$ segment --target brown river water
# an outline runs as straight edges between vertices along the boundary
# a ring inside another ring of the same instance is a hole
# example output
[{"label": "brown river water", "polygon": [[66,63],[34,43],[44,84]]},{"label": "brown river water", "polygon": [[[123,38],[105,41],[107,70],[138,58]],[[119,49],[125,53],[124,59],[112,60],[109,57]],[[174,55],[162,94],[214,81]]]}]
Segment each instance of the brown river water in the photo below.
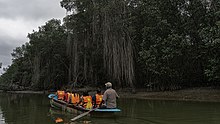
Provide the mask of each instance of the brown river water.
[{"label": "brown river water", "polygon": [[[118,99],[118,107],[122,110],[120,113],[116,113],[114,116],[106,118],[107,117],[93,117],[87,116],[80,119],[74,122],[72,122],[69,120],[77,115],[50,108],[49,100],[46,95],[42,94],[22,94],[4,93],[0,93],[0,124],[220,124],[220,103],[214,102],[198,102],[170,101],[150,100],[122,98]],[[58,122],[59,119],[62,122]]]}]

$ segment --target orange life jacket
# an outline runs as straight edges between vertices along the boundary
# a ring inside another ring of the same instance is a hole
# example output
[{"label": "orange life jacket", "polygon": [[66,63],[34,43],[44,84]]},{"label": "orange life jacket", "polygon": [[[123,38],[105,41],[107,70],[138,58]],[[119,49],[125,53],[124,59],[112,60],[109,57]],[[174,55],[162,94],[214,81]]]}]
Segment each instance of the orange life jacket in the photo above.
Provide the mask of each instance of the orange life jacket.
[{"label": "orange life jacket", "polygon": [[65,91],[64,93],[64,91],[59,91],[58,89],[57,93],[58,97],[58,100],[64,100]]},{"label": "orange life jacket", "polygon": [[96,94],[96,105],[100,105],[102,101],[103,95]]},{"label": "orange life jacket", "polygon": [[83,107],[89,109],[93,108],[92,107],[92,97],[90,96],[83,96]]},{"label": "orange life jacket", "polygon": [[66,102],[69,103],[70,101],[70,99],[71,93],[67,92],[66,95],[67,93],[66,98]]},{"label": "orange life jacket", "polygon": [[71,103],[74,104],[80,103],[79,102],[79,98],[80,100],[79,95],[80,94],[74,93],[76,94],[71,94],[72,100],[71,98]]},{"label": "orange life jacket", "polygon": [[76,103],[79,103],[80,99],[80,95],[76,93],[75,96]]}]

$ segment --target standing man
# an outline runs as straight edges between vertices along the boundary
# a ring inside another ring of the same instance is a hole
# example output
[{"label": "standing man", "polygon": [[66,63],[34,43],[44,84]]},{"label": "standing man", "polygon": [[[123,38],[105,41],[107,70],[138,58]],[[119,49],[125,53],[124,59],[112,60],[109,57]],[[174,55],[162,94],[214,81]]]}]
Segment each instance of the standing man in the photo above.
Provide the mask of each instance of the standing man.
[{"label": "standing man", "polygon": [[105,84],[107,90],[104,92],[103,99],[104,103],[107,109],[108,108],[116,108],[117,106],[116,99],[119,98],[119,97],[115,90],[113,89],[112,88],[112,83],[108,82]]}]

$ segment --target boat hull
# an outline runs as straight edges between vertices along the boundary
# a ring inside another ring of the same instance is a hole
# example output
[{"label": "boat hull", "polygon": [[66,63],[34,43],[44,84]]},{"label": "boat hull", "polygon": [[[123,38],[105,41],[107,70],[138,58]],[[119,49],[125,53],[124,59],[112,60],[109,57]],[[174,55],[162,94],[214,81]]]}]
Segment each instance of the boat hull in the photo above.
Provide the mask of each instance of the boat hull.
[{"label": "boat hull", "polygon": [[[64,102],[59,100],[51,99],[50,101],[51,107],[62,110],[63,111],[71,113],[78,113],[81,111],[79,111],[73,107],[71,107]],[[82,110],[81,112],[83,112]]]},{"label": "boat hull", "polygon": [[[62,110],[63,111],[76,114],[80,114],[87,111],[90,111],[90,109],[86,109],[80,106],[78,106],[71,104],[67,104],[66,102],[52,98],[50,101],[51,107]],[[114,115],[116,112],[120,112],[122,110],[118,109],[96,109],[90,113],[90,115],[99,117],[103,117],[114,116]]]}]

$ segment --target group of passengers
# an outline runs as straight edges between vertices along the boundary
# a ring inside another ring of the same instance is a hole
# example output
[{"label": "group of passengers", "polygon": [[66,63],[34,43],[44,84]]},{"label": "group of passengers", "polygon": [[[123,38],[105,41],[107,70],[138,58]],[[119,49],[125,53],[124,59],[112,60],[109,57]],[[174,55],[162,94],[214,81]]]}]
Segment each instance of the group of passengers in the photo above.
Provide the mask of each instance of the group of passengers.
[{"label": "group of passengers", "polygon": [[61,100],[66,102],[67,103],[72,104],[77,106],[81,106],[87,109],[98,108],[117,108],[116,99],[120,97],[118,95],[114,89],[112,89],[112,84],[109,82],[108,82],[104,85],[106,86],[106,90],[102,96],[102,94],[100,89],[99,88],[94,96],[91,96],[87,93],[89,92],[83,92],[83,93],[80,97],[80,94],[76,93],[71,93],[67,91],[57,91],[58,100]]}]

